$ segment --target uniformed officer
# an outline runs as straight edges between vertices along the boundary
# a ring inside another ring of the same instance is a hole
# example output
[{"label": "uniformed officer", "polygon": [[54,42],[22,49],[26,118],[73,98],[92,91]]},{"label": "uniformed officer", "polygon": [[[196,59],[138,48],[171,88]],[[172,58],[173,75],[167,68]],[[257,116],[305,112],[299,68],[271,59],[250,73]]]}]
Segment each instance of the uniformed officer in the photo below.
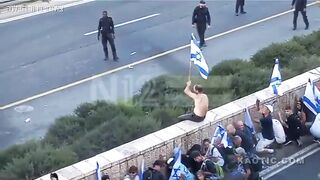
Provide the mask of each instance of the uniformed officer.
[{"label": "uniformed officer", "polygon": [[244,8],[245,0],[236,0],[235,15],[238,16],[239,14],[239,6],[240,8],[240,13],[242,14],[246,14],[246,11],[245,13]]},{"label": "uniformed officer", "polygon": [[293,8],[295,4],[295,7],[293,21],[293,30],[296,30],[297,26],[297,23],[298,13],[301,12],[303,19],[304,22],[306,26],[305,25],[305,29],[306,31],[309,27],[309,24],[308,19],[306,13],[306,8],[307,0],[292,0],[292,8]]},{"label": "uniformed officer", "polygon": [[102,35],[102,39],[101,40],[105,56],[105,61],[108,60],[108,49],[107,44],[109,41],[109,43],[111,47],[114,61],[116,61],[119,59],[117,55],[115,46],[114,41],[115,37],[114,32],[114,24],[112,18],[107,16],[107,11],[103,11],[103,16],[104,17],[100,18],[98,28],[98,40],[100,40],[100,34]]},{"label": "uniformed officer", "polygon": [[209,11],[204,0],[201,0],[200,3],[194,10],[192,18],[192,25],[193,27],[197,27],[197,31],[200,39],[200,45],[199,43],[200,48],[204,46],[204,47],[206,46],[204,38],[205,32],[208,24],[208,28],[210,28],[210,26],[211,20]]}]

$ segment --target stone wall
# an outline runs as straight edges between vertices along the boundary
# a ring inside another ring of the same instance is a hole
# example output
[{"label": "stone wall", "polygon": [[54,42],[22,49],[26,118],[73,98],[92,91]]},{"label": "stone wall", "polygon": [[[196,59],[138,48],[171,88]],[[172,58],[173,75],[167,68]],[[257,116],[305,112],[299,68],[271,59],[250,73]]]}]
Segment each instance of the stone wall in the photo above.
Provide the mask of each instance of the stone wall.
[{"label": "stone wall", "polygon": [[[96,161],[99,162],[102,171],[109,174],[111,179],[122,179],[126,173],[127,169],[132,165],[140,166],[140,164],[144,158],[145,163],[145,167],[151,166],[154,160],[158,159],[160,155],[165,159],[171,156],[174,147],[180,145],[184,152],[196,143],[201,143],[202,139],[212,137],[215,127],[220,124],[225,125],[235,120],[244,120],[244,110],[247,106],[252,118],[257,118],[257,112],[255,108],[256,99],[259,99],[263,103],[271,103],[275,101],[274,108],[274,117],[278,118],[279,107],[282,111],[287,104],[293,105],[294,99],[296,96],[300,97],[304,94],[304,90],[308,79],[319,80],[320,75],[316,75],[320,72],[320,67],[318,68],[290,79],[282,83],[282,88],[284,95],[280,97],[275,97],[269,87],[265,89],[252,94],[209,111],[205,120],[200,123],[196,123],[189,121],[181,122],[133,141],[120,146],[90,158],[56,171],[61,180],[69,179],[72,180],[95,180],[95,175]],[[50,179],[48,175],[38,178],[38,180],[45,180]]]}]

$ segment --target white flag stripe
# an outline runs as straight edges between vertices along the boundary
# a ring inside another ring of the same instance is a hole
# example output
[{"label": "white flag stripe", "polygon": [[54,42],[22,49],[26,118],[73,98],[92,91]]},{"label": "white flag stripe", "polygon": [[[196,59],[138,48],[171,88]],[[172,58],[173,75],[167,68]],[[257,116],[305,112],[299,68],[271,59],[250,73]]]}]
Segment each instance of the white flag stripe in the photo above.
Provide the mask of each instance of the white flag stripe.
[{"label": "white flag stripe", "polygon": [[314,90],[311,84],[311,82],[308,82],[306,86],[305,93],[303,97],[303,102],[308,109],[314,114],[316,115],[318,114],[317,112],[317,108],[319,105],[317,101],[316,102],[316,97],[314,93]]},{"label": "white flag stripe", "polygon": [[191,49],[190,53],[191,55],[190,60],[198,67],[200,74],[202,78],[207,79],[209,75],[209,68],[201,51],[197,44],[197,40],[195,38],[193,34],[191,34]]},{"label": "white flag stripe", "polygon": [[251,118],[250,112],[249,111],[247,107],[246,110],[244,114],[245,114],[244,117],[244,124],[248,127],[250,128],[251,133],[255,133],[255,130],[252,119]]},{"label": "white flag stripe", "polygon": [[96,162],[96,180],[101,180],[101,171],[100,166],[98,162]]},{"label": "white flag stripe", "polygon": [[275,59],[275,62],[270,82],[270,86],[272,90],[275,95],[283,95],[282,91],[281,91],[280,87],[282,80],[280,70],[279,63],[279,59]]}]

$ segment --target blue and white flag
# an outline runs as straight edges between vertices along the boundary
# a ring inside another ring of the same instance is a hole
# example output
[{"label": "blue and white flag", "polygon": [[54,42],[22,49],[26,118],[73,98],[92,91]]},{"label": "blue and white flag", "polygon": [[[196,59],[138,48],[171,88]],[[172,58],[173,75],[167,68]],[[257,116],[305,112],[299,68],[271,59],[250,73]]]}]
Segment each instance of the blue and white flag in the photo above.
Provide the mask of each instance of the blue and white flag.
[{"label": "blue and white flag", "polygon": [[220,125],[216,127],[213,137],[214,140],[215,137],[219,137],[221,138],[221,142],[224,146],[225,148],[228,147],[232,146],[232,140],[229,138],[228,138],[226,129],[224,128]]},{"label": "blue and white flag", "polygon": [[192,33],[191,36],[191,58],[190,60],[194,62],[194,64],[198,67],[200,74],[202,78],[207,79],[209,74],[209,68],[206,62],[200,49],[197,45],[197,41],[194,35]]},{"label": "blue and white flag", "polygon": [[320,92],[317,86],[315,81],[313,81],[312,85],[313,83],[313,91],[315,98],[315,99],[319,106],[320,104]]},{"label": "blue and white flag", "polygon": [[101,171],[100,166],[98,162],[96,162],[96,180],[101,180]]},{"label": "blue and white flag", "polygon": [[312,85],[310,81],[308,81],[306,86],[305,93],[303,97],[303,102],[305,105],[313,114],[317,115],[320,111],[320,104],[318,103],[318,99],[316,94],[314,93],[316,92],[318,94],[316,91],[320,91],[314,88],[317,88]]},{"label": "blue and white flag", "polygon": [[280,72],[279,61],[278,59],[275,59],[275,63],[272,74],[270,84],[271,89],[272,87],[273,94],[277,95],[281,95],[283,94],[280,89],[280,87],[282,80]]},{"label": "blue and white flag", "polygon": [[169,178],[169,180],[179,180],[182,173],[186,178],[186,180],[193,180],[195,179],[194,175],[190,172],[186,166],[181,163],[181,155],[182,153],[180,147],[179,150],[174,154],[174,158],[175,162],[173,166],[171,174]]},{"label": "blue and white flag", "polygon": [[251,133],[254,134],[255,134],[255,130],[252,119],[251,120],[251,116],[249,111],[246,107],[244,115],[244,124],[249,128]]},{"label": "blue and white flag", "polygon": [[144,163],[144,158],[141,163],[140,168],[139,179],[142,180],[143,180],[144,168],[145,170]]}]

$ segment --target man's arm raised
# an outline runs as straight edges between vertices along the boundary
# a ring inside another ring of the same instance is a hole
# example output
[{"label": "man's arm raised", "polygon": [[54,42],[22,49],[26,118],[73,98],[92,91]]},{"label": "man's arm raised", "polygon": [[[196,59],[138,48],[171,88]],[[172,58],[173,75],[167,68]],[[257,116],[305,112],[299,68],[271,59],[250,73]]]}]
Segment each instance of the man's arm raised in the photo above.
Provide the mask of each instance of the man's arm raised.
[{"label": "man's arm raised", "polygon": [[187,84],[184,90],[184,93],[193,99],[197,98],[196,97],[196,94],[192,92],[190,88],[191,86],[191,81],[189,81],[185,84]]}]

